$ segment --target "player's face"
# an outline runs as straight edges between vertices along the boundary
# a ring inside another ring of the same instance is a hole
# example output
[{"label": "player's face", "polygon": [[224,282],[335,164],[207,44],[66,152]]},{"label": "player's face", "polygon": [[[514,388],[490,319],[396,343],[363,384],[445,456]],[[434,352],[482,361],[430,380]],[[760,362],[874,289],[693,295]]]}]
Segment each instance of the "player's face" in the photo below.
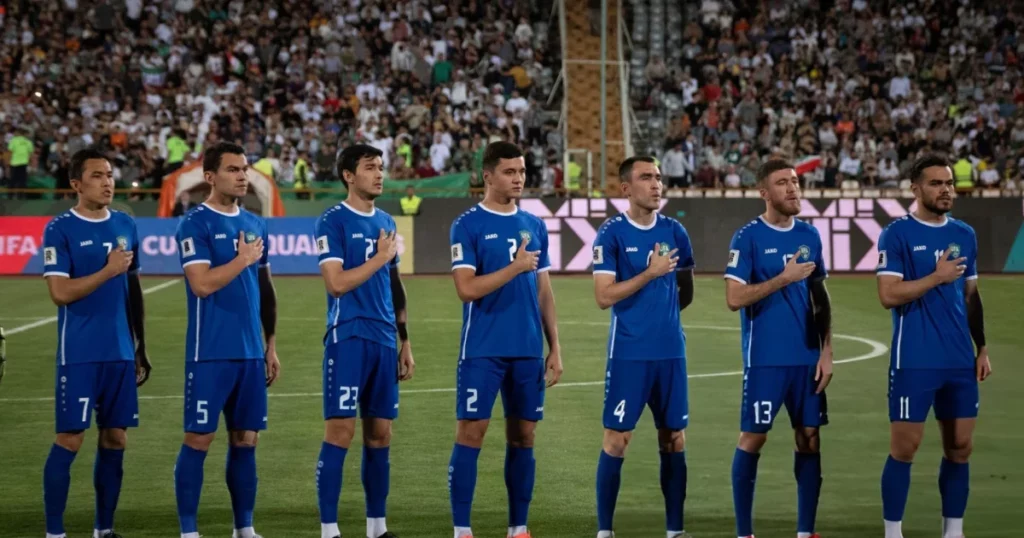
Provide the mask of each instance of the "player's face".
[{"label": "player's face", "polygon": [[934,214],[942,215],[951,211],[955,194],[953,174],[949,166],[935,166],[924,169],[921,179],[912,183],[911,187],[919,204]]},{"label": "player's face", "polygon": [[106,206],[112,202],[114,191],[114,182],[111,164],[105,159],[88,159],[84,164],[81,178],[70,183],[81,199],[91,204]]},{"label": "player's face", "polygon": [[502,198],[517,199],[521,198],[526,179],[526,169],[524,156],[510,159],[500,159],[493,171],[484,170],[484,180],[487,186],[497,195]]},{"label": "player's face", "polygon": [[356,193],[362,198],[371,200],[375,199],[381,195],[383,191],[383,185],[384,169],[382,157],[365,157],[360,160],[357,166],[355,174],[347,171],[344,172],[350,192]]},{"label": "player's face", "polygon": [[760,189],[762,198],[781,214],[788,216],[797,216],[801,210],[801,191],[798,177],[794,169],[785,169],[774,172],[764,179]]},{"label": "player's face", "polygon": [[248,180],[247,175],[248,165],[246,157],[240,154],[231,154],[227,153],[222,155],[220,165],[216,172],[205,172],[204,176],[214,191],[220,194],[236,198],[243,198],[248,190]]},{"label": "player's face", "polygon": [[660,169],[654,163],[642,162],[637,162],[633,165],[629,181],[622,184],[624,195],[634,204],[648,211],[654,211],[659,209],[663,186]]}]

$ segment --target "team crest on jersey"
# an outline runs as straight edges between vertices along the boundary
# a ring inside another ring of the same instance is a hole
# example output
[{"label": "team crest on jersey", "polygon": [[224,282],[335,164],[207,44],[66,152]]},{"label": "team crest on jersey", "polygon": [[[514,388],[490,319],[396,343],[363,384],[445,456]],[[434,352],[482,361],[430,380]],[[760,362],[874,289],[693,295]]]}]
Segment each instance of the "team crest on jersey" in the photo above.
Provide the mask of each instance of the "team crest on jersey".
[{"label": "team crest on jersey", "polygon": [[961,255],[961,249],[959,245],[955,243],[951,243],[948,247],[950,251],[951,258],[959,258]]},{"label": "team crest on jersey", "polygon": [[119,247],[120,247],[124,250],[128,250],[128,241],[126,237],[122,236],[118,236],[116,240]]},{"label": "team crest on jersey", "polygon": [[250,232],[246,232],[246,242],[249,243],[253,242],[256,240],[256,236],[254,233]]},{"label": "team crest on jersey", "polygon": [[521,230],[519,233],[520,237],[522,241],[522,244],[529,244],[531,240],[531,236],[530,232],[525,230]]},{"label": "team crest on jersey", "polygon": [[669,247],[668,243],[657,243],[655,246],[659,256],[666,256],[669,251]]},{"label": "team crest on jersey", "polygon": [[798,250],[800,259],[805,260],[809,260],[811,255],[809,247],[805,245],[801,245]]}]

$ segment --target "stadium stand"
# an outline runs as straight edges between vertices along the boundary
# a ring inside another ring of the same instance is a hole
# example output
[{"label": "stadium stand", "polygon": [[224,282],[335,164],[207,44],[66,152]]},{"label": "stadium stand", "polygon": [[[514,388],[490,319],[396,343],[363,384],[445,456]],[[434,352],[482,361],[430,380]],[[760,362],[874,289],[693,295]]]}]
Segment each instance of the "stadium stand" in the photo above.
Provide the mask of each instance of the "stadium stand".
[{"label": "stadium stand", "polygon": [[244,145],[251,161],[270,173],[280,186],[297,187],[334,179],[333,164],[337,147],[362,140],[384,149],[392,178],[416,178],[470,171],[488,140],[507,139],[554,154],[562,152],[560,138],[547,135],[557,122],[560,99],[550,99],[561,60],[561,42],[549,3],[533,0],[431,2],[336,0],[307,1],[101,0],[10,1],[2,12],[0,112],[8,158],[1,185],[17,188],[66,188],[69,155],[93,144],[116,155],[116,179],[121,187],[158,188],[166,175],[198,157],[204,146],[223,139]]},{"label": "stadium stand", "polygon": [[663,172],[675,186],[751,187],[757,166],[767,155],[778,154],[798,161],[807,184],[846,188],[903,186],[912,159],[926,151],[944,152],[954,164],[958,188],[995,187],[1016,192],[1024,165],[1024,85],[1020,62],[1024,49],[1021,31],[1024,14],[1018,2],[971,2],[964,0],[901,2],[857,0],[850,1],[718,0],[684,3],[661,0],[629,1],[631,103],[636,111],[634,147],[661,156]]}]

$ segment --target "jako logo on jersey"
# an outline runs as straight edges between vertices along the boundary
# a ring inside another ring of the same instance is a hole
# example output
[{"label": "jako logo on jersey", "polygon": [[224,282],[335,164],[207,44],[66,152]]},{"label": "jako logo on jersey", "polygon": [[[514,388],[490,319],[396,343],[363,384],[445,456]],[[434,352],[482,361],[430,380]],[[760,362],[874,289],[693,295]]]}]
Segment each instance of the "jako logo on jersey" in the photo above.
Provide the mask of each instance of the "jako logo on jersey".
[{"label": "jako logo on jersey", "polygon": [[928,247],[925,245],[918,245],[913,247],[913,252],[925,251]]},{"label": "jako logo on jersey", "polygon": [[636,252],[638,252],[638,248],[636,247],[627,247],[626,250],[627,253]]},{"label": "jako logo on jersey", "polygon": [[498,234],[494,233],[490,234],[485,235],[484,239],[487,240],[496,239],[498,238]]},{"label": "jako logo on jersey", "polygon": [[360,239],[364,238],[364,235],[361,233],[355,233],[352,235],[352,239]]},{"label": "jako logo on jersey", "polygon": [[223,234],[216,234],[214,238],[215,240],[218,239],[226,239],[227,237],[227,235],[222,233]]},{"label": "jako logo on jersey", "polygon": [[768,255],[769,254],[777,254],[778,251],[777,248],[768,248],[770,249],[765,249],[764,254]]},{"label": "jako logo on jersey", "polygon": [[80,247],[92,246],[93,242],[92,240],[88,240],[80,242]]}]

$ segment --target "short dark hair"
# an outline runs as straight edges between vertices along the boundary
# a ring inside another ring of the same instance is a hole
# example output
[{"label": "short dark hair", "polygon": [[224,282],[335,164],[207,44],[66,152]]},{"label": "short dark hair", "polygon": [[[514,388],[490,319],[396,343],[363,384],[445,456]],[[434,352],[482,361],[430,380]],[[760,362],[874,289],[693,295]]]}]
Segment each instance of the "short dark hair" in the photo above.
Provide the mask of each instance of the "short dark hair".
[{"label": "short dark hair", "polygon": [[217,142],[205,150],[202,164],[203,168],[203,172],[216,172],[220,167],[223,155],[227,154],[240,155],[245,155],[245,151],[243,147],[237,144],[229,142]]},{"label": "short dark hair", "polygon": [[761,165],[758,170],[757,179],[758,183],[762,183],[766,181],[769,176],[778,171],[789,169],[795,169],[794,165],[787,160],[775,158],[776,159],[770,159]]},{"label": "short dark hair", "polygon": [[931,153],[918,158],[913,164],[910,176],[912,182],[917,183],[923,178],[924,172],[927,168],[936,167],[950,167],[949,160],[938,154]]},{"label": "short dark hair", "polygon": [[523,153],[517,145],[504,141],[497,141],[487,145],[484,151],[482,162],[482,169],[493,172],[500,161],[504,159],[513,159],[523,157]]},{"label": "short dark hair", "polygon": [[620,165],[618,172],[621,181],[626,182],[630,181],[633,167],[636,163],[641,162],[654,164],[658,164],[653,156],[641,155],[627,158]]},{"label": "short dark hair", "polygon": [[69,180],[81,180],[84,172],[85,164],[88,160],[104,160],[110,162],[109,157],[101,151],[95,148],[90,147],[77,151],[72,157],[70,163],[69,176]]},{"label": "short dark hair", "polygon": [[345,148],[338,153],[336,160],[336,172],[343,185],[347,188],[348,186],[344,179],[343,171],[348,171],[355,174],[359,164],[362,159],[367,158],[373,159],[378,157],[383,158],[383,152],[375,147],[365,144],[357,144]]}]

